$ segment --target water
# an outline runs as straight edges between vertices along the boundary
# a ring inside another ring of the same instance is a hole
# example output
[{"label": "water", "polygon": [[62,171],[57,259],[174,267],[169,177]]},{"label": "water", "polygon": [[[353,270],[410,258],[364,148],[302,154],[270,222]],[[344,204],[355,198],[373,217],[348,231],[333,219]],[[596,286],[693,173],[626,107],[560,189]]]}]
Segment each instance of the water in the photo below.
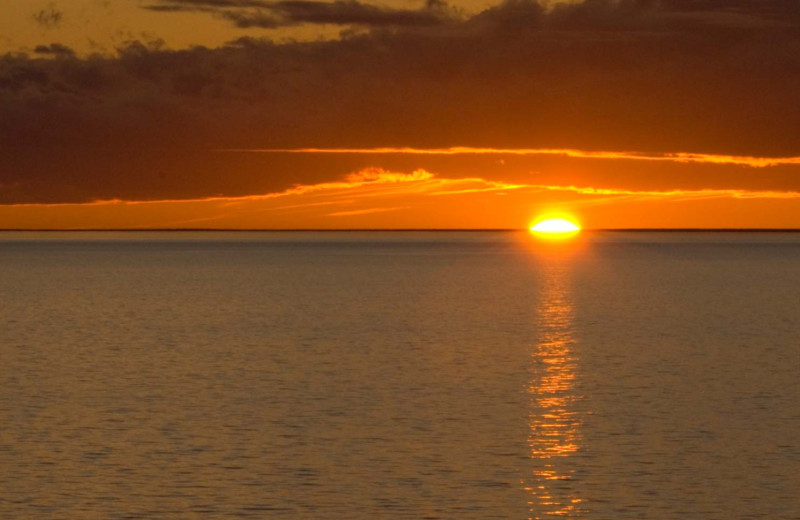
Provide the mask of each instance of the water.
[{"label": "water", "polygon": [[524,233],[461,233],[0,233],[0,518],[130,519],[239,518],[428,519],[799,519],[800,503],[800,233],[587,233],[570,242],[541,242]]}]

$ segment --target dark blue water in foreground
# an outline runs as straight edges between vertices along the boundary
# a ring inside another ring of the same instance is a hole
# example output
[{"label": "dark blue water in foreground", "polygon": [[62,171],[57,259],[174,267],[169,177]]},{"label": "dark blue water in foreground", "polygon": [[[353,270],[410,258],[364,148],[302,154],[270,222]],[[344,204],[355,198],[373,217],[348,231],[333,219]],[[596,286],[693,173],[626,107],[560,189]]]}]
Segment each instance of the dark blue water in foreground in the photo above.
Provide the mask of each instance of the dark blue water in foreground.
[{"label": "dark blue water in foreground", "polygon": [[800,519],[800,233],[585,233],[573,241],[545,242],[524,233],[0,233],[0,518],[129,519],[237,518],[414,519]]}]

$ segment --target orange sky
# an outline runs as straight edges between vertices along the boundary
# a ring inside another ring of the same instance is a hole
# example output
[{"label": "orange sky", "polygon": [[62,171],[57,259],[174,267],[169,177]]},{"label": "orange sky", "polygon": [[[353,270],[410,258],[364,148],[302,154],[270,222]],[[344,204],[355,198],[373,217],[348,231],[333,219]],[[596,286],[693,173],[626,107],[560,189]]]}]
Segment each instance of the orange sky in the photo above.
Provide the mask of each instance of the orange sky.
[{"label": "orange sky", "polygon": [[138,0],[134,2],[63,0],[43,3],[11,2],[0,5],[0,96],[0,229],[197,228],[331,229],[346,228],[524,228],[545,213],[566,213],[588,228],[800,228],[800,53],[800,4],[783,0],[621,2],[614,0],[470,0],[414,2],[225,0]]},{"label": "orange sky", "polygon": [[658,191],[492,182],[481,178],[442,178],[424,170],[399,173],[373,168],[351,174],[340,181],[297,186],[280,192],[249,196],[139,202],[119,200],[77,204],[29,204],[0,206],[0,218],[7,228],[26,229],[136,228],[265,229],[419,229],[426,228],[513,229],[526,228],[535,220],[547,215],[570,217],[587,229],[630,228],[792,228],[800,215],[800,192],[717,189]]}]

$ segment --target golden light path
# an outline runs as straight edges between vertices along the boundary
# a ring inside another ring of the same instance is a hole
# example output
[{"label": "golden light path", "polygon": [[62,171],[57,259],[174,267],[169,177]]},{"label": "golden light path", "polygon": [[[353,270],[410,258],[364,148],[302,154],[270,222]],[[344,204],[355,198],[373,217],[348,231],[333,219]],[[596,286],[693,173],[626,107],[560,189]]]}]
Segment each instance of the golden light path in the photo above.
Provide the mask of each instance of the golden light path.
[{"label": "golden light path", "polygon": [[530,404],[528,445],[532,467],[531,472],[522,482],[528,494],[529,520],[546,520],[561,519],[584,520],[588,512],[584,500],[577,491],[575,455],[581,451],[582,434],[581,403],[583,397],[579,389],[580,359],[576,348],[578,343],[575,334],[575,315],[571,286],[571,266],[570,253],[566,250],[559,248],[544,252],[542,257],[543,283],[535,316],[538,332],[535,344],[531,352],[532,372],[528,390],[531,400]]},{"label": "golden light path", "polygon": [[539,221],[529,229],[533,232],[551,235],[567,235],[576,233],[581,230],[578,225],[568,220],[561,218],[550,218]]}]

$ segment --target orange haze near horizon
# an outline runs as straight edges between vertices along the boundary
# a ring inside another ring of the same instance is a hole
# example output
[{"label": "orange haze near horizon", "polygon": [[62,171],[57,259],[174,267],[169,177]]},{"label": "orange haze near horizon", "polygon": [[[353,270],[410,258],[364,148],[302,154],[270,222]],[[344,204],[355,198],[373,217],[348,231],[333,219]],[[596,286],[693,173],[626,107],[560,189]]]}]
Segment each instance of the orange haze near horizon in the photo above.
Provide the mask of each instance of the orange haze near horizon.
[{"label": "orange haze near horizon", "polygon": [[585,229],[652,228],[794,228],[800,220],[800,191],[711,189],[685,190],[637,190],[498,182],[479,178],[443,178],[425,170],[403,173],[371,168],[350,174],[340,181],[301,185],[279,192],[239,197],[216,197],[180,200],[131,201],[116,200],[60,204],[21,204],[0,206],[0,219],[3,229],[525,229],[544,214],[571,215]]}]

